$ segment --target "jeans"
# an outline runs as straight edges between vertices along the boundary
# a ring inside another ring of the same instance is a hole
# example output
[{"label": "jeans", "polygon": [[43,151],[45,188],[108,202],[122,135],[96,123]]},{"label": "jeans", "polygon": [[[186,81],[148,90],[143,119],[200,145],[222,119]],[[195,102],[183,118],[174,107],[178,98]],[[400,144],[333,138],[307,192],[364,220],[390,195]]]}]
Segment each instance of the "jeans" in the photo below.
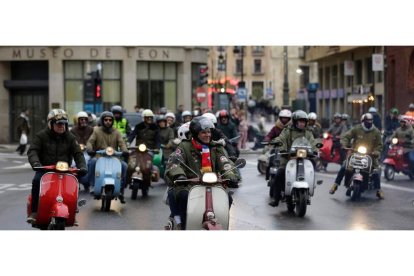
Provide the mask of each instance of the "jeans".
[{"label": "jeans", "polygon": [[31,209],[32,213],[35,212],[37,212],[39,202],[40,186],[40,181],[41,177],[48,171],[36,171],[34,177],[32,181],[32,187],[31,191],[32,201]]},{"label": "jeans", "polygon": [[[97,159],[96,157],[92,158],[91,158],[88,163],[88,173],[87,178],[89,179],[89,183],[91,187],[94,187],[95,181],[95,170]],[[127,163],[124,161],[120,160],[122,168],[121,171],[121,189],[125,188],[126,183],[126,179]]]},{"label": "jeans", "polygon": [[[348,187],[349,187],[351,179],[353,172],[351,171],[346,171],[345,167],[345,163],[344,163],[338,172],[336,179],[335,178],[335,183],[339,186],[344,176],[345,176],[345,186]],[[376,189],[380,190],[381,188],[380,177],[380,173],[377,171],[376,171],[371,175],[371,179],[373,183],[373,187]]]}]

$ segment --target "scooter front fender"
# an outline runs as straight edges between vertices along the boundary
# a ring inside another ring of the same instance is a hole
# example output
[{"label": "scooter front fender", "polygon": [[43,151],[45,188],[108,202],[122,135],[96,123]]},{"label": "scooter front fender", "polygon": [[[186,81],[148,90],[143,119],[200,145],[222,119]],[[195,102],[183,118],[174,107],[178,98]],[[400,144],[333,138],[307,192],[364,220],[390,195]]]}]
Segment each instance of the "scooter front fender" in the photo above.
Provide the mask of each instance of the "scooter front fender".
[{"label": "scooter front fender", "polygon": [[59,217],[67,219],[69,218],[69,209],[67,205],[61,202],[57,202],[52,206],[51,213],[51,217]]},{"label": "scooter front fender", "polygon": [[384,166],[385,164],[389,165],[396,166],[396,161],[394,159],[390,158],[386,158],[383,162]]}]

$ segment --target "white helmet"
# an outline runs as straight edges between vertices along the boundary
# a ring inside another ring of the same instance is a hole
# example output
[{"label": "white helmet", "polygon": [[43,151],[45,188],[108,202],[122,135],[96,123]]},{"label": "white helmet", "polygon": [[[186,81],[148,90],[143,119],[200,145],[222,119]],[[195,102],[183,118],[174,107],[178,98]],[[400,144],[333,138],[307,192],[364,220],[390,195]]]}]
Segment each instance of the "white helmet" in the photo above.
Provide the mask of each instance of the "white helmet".
[{"label": "white helmet", "polygon": [[308,115],[308,119],[311,120],[317,120],[317,114],[313,112],[310,112]]},{"label": "white helmet", "polygon": [[290,118],[292,117],[292,113],[291,111],[287,109],[284,109],[280,111],[278,116],[281,117],[285,117]]},{"label": "white helmet", "polygon": [[170,112],[167,112],[165,115],[166,118],[170,117],[174,119],[175,122],[175,117],[174,113]]},{"label": "white helmet", "polygon": [[154,117],[154,115],[152,111],[153,110],[147,109],[146,109],[142,112],[142,116],[145,117]]},{"label": "white helmet", "polygon": [[186,134],[189,133],[189,127],[191,122],[187,122],[180,126],[177,132],[178,136],[178,138],[182,140],[187,139],[189,139],[188,135]]},{"label": "white helmet", "polygon": [[378,110],[374,107],[370,107],[368,111],[370,113],[376,113],[377,111]]},{"label": "white helmet", "polygon": [[217,119],[215,115],[209,112],[205,113],[201,116],[204,117],[205,117],[210,120],[213,124],[217,124]]},{"label": "white helmet", "polygon": [[182,118],[183,120],[185,116],[192,116],[192,113],[190,111],[186,110],[187,111],[183,111],[182,114]]},{"label": "white helmet", "polygon": [[77,113],[77,117],[78,119],[81,118],[88,118],[88,114],[84,111],[81,111]]}]

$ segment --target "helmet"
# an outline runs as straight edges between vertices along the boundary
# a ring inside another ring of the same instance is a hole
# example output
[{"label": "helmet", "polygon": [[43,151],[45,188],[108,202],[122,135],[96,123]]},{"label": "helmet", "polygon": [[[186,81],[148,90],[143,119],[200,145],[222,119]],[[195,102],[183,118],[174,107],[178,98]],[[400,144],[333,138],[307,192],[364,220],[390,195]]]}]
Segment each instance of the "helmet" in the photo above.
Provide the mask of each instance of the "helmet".
[{"label": "helmet", "polygon": [[399,119],[399,122],[403,122],[408,123],[407,117],[403,115],[400,115],[398,119]]},{"label": "helmet", "polygon": [[414,103],[410,103],[409,105],[409,109],[414,109]]},{"label": "helmet", "polygon": [[370,107],[368,111],[370,113],[376,113],[377,111],[378,110],[374,107]]},{"label": "helmet", "polygon": [[391,113],[397,115],[399,114],[399,110],[396,108],[392,108],[390,112]]},{"label": "helmet", "polygon": [[310,112],[308,115],[308,119],[311,120],[316,120],[317,118],[317,114],[313,112]]},{"label": "helmet", "polygon": [[292,116],[292,112],[290,110],[286,109],[282,109],[279,113],[278,116],[280,117],[284,117],[291,118]]},{"label": "helmet", "polygon": [[50,111],[47,116],[47,122],[49,129],[52,129],[52,124],[57,123],[65,123],[67,127],[68,123],[68,119],[67,114],[63,109],[54,109]]},{"label": "helmet", "polygon": [[339,113],[335,113],[333,117],[334,119],[338,118],[342,119],[342,115]]},{"label": "helmet", "polygon": [[165,115],[167,112],[167,108],[166,107],[162,107],[159,109],[159,113]]},{"label": "helmet", "polygon": [[183,111],[182,114],[182,118],[183,120],[185,116],[192,116],[192,113],[190,111],[186,110],[187,111]]},{"label": "helmet", "polygon": [[147,109],[146,109],[142,112],[142,116],[145,117],[154,117],[154,115],[152,111],[153,110]]},{"label": "helmet", "polygon": [[205,113],[201,116],[207,118],[215,125],[216,123],[217,125],[217,119],[215,115],[211,113]]},{"label": "helmet", "polygon": [[[373,129],[373,124],[372,119],[373,121],[373,115],[370,113],[366,113],[362,115],[361,119],[361,123],[362,127],[365,131],[369,131]],[[371,122],[366,121],[368,120],[371,120]]]},{"label": "helmet", "polygon": [[345,113],[343,113],[342,116],[342,120],[348,120],[349,119],[349,115]]},{"label": "helmet", "polygon": [[166,116],[162,115],[159,115],[156,120],[157,123],[161,121],[165,121],[166,123]]},{"label": "helmet", "polygon": [[114,113],[118,113],[123,114],[123,110],[121,106],[117,105],[115,105],[111,108],[111,112]]},{"label": "helmet", "polygon": [[88,120],[88,115],[85,111],[81,111],[77,113],[77,117],[78,119],[81,118],[87,118]]},{"label": "helmet", "polygon": [[193,138],[197,139],[199,132],[208,129],[215,128],[212,122],[208,118],[200,116],[201,117],[197,117],[192,120],[189,127],[191,134]]},{"label": "helmet", "polygon": [[166,118],[171,117],[174,119],[175,122],[175,117],[174,113],[170,112],[166,113],[165,116]]},{"label": "helmet", "polygon": [[104,122],[104,118],[109,117],[113,118],[111,119],[114,120],[114,116],[112,112],[106,111],[105,111],[101,113],[100,118],[100,125],[105,127]]},{"label": "helmet", "polygon": [[305,120],[307,126],[308,121],[308,117],[307,113],[301,110],[298,110],[294,112],[293,111],[292,118],[293,125],[296,129],[297,127],[297,121],[300,120]]},{"label": "helmet", "polygon": [[178,138],[182,140],[185,139],[189,139],[189,130],[190,122],[188,122],[184,124],[179,127],[177,132],[178,136]]},{"label": "helmet", "polygon": [[230,116],[229,115],[227,111],[227,110],[224,109],[220,111],[219,114],[219,118],[226,117]]}]

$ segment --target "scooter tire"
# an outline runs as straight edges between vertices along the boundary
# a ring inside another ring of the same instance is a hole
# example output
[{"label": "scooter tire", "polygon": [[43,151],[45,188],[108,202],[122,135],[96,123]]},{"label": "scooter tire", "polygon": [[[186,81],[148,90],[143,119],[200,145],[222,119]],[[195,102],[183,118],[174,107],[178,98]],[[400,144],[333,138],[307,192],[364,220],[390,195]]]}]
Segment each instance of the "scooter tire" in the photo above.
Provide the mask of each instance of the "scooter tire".
[{"label": "scooter tire", "polygon": [[286,203],[288,212],[293,213],[295,209],[295,205],[293,201],[292,200],[292,196],[286,196]]},{"label": "scooter tire", "polygon": [[295,207],[295,212],[298,217],[304,217],[306,213],[307,207],[307,192],[304,190],[302,189],[297,192],[296,204]]},{"label": "scooter tire", "polygon": [[147,197],[148,196],[148,192],[149,188],[147,187],[146,187],[142,189],[142,195],[143,197]]},{"label": "scooter tire", "polygon": [[131,194],[131,198],[132,200],[136,200],[137,198],[138,191],[138,187],[135,186],[137,185],[133,185]]},{"label": "scooter tire", "polygon": [[262,161],[258,161],[257,170],[258,168],[259,173],[264,174],[266,174],[266,171],[267,167],[266,162]]},{"label": "scooter tire", "polygon": [[351,193],[351,200],[354,201],[358,200],[360,198],[361,194],[361,184],[357,182],[357,183],[354,182]]},{"label": "scooter tire", "polygon": [[393,166],[389,165],[385,165],[384,172],[384,176],[386,180],[391,181],[394,179],[395,175],[395,168]]}]

